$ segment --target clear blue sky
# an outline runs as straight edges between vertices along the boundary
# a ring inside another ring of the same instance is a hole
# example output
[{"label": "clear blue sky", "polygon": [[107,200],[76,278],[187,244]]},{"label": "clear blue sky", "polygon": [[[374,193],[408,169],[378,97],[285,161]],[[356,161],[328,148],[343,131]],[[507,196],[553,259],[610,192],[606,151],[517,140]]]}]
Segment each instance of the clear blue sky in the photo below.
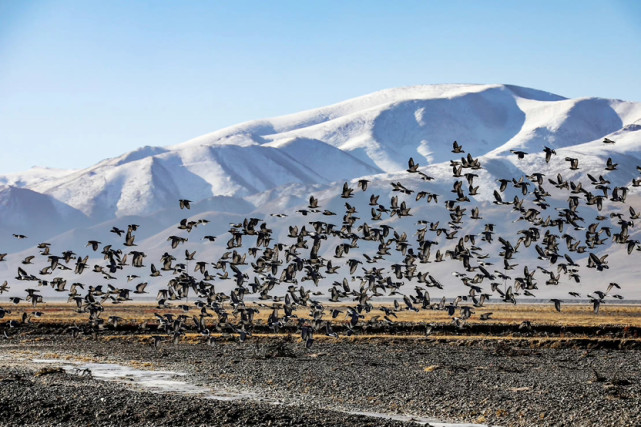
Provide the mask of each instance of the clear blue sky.
[{"label": "clear blue sky", "polygon": [[34,165],[64,168],[82,168],[144,145],[170,145],[243,121],[275,116],[330,104],[390,87],[438,83],[509,83],[550,91],[569,97],[597,96],[641,102],[641,1],[626,1],[324,1],[54,1],[0,0],[0,174],[24,170]]}]

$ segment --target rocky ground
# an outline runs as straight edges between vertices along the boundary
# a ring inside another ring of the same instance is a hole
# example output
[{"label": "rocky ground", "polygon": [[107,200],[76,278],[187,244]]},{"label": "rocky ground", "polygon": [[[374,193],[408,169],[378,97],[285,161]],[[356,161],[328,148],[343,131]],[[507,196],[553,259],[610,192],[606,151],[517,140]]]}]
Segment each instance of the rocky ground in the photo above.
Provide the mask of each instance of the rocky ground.
[{"label": "rocky ground", "polygon": [[[250,338],[247,342],[221,341],[210,346],[203,343],[183,341],[176,345],[163,341],[156,350],[146,339],[135,336],[104,338],[57,336],[14,337],[0,343],[0,425],[185,425],[263,425],[350,426],[407,425],[411,422],[348,413],[361,412],[415,415],[445,422],[496,425],[641,425],[641,350],[631,347],[624,349],[607,349],[588,343],[539,346],[534,341],[502,339],[465,340],[389,339],[352,340],[347,338],[317,340],[309,350],[296,338]],[[149,370],[172,370],[186,373],[185,381],[213,390],[232,390],[250,393],[251,397],[229,401],[215,400],[201,394],[186,395],[168,391],[161,393],[146,391],[140,387],[96,379],[89,374],[60,369],[56,363],[44,364],[31,362],[37,358],[114,363]]]}]

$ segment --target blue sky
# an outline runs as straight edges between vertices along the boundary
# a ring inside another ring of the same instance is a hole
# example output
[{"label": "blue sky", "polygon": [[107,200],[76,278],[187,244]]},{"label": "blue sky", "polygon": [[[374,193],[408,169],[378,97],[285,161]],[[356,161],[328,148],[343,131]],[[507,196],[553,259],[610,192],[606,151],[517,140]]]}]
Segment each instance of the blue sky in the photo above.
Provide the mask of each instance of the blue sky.
[{"label": "blue sky", "polygon": [[271,117],[329,104],[390,87],[439,83],[510,83],[549,91],[568,97],[596,96],[641,102],[641,1],[539,1],[533,2],[483,1],[224,1],[56,1],[0,0],[0,174],[24,170],[34,165],[63,168],[81,168],[145,145],[171,145],[246,120]]}]

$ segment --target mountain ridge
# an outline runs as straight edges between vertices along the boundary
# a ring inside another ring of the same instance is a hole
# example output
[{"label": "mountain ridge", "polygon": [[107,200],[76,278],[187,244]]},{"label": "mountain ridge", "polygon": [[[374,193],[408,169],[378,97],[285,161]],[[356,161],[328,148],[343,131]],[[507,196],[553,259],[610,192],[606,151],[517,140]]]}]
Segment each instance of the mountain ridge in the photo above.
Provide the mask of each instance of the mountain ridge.
[{"label": "mountain ridge", "polygon": [[[50,211],[55,200],[57,211],[68,209],[67,219],[51,216],[60,227],[39,227],[30,238],[48,240],[54,245],[84,247],[88,238],[118,244],[108,229],[125,227],[130,222],[145,224],[135,244],[150,248],[148,258],[156,262],[180,218],[213,219],[206,230],[192,233],[184,247],[212,259],[223,254],[225,246],[208,245],[201,234],[210,233],[224,240],[229,225],[250,216],[275,224],[275,238],[287,240],[287,227],[292,224],[302,227],[321,213],[303,217],[297,211],[309,210],[306,203],[311,193],[321,200],[322,208],[338,214],[345,201],[339,197],[344,182],[355,188],[359,179],[369,179],[371,190],[381,195],[380,205],[386,205],[396,193],[391,189],[398,182],[439,195],[438,207],[421,205],[411,208],[414,216],[445,224],[450,217],[442,202],[452,198],[452,184],[465,178],[452,177],[453,169],[469,155],[479,160],[483,168],[474,171],[476,192],[470,199],[482,212],[485,221],[499,224],[504,233],[516,233],[521,226],[518,213],[507,215],[494,205],[498,179],[522,179],[543,172],[548,180],[562,174],[565,179],[590,185],[587,174],[611,180],[611,186],[628,186],[631,203],[639,203],[639,190],[631,183],[639,176],[636,167],[641,164],[640,126],[641,104],[598,98],[569,99],[541,91],[504,85],[448,85],[434,87],[416,87],[386,90],[326,107],[266,120],[257,120],[221,130],[173,146],[140,148],[81,170],[53,171],[51,179],[46,179],[47,169],[40,168],[21,174],[0,176],[0,183],[14,183],[13,192],[41,196],[37,204],[7,216],[7,206],[0,204],[0,215],[15,219],[1,231],[20,231],[43,220],[42,212]],[[635,270],[618,247],[612,256],[613,276],[629,283]],[[553,216],[567,204],[564,192],[552,191],[549,210],[542,209],[541,215]],[[29,252],[27,242],[8,240],[0,251],[26,256]],[[435,179],[426,183],[405,171],[409,157],[419,164],[418,170]],[[383,221],[410,235],[414,230],[394,216]],[[437,277],[448,277],[447,266],[435,263],[430,267]],[[542,148],[546,145],[558,151],[553,161],[547,164]],[[178,198],[192,200],[192,210],[182,212],[177,205]],[[607,157],[620,165],[616,173],[604,169]],[[578,158],[579,170],[569,170],[565,157]],[[464,146],[465,153],[451,153],[454,139]],[[508,190],[503,199],[524,198],[519,191]],[[616,213],[616,203],[607,203],[605,214]],[[368,222],[368,206],[357,215]],[[357,202],[367,206],[365,196],[358,192]],[[516,149],[528,152],[522,159],[513,154]],[[639,231],[630,229],[631,239],[639,239]],[[615,139],[617,144],[602,144],[605,137]],[[459,280],[449,279],[454,290]],[[580,213],[590,218],[592,210]],[[599,279],[584,278],[587,284]],[[466,232],[477,233],[471,225]],[[581,263],[587,255],[578,255]],[[446,239],[443,250],[450,248]],[[0,270],[9,267],[1,262]]]},{"label": "mountain ridge", "polygon": [[[598,98],[569,99],[546,92],[510,85],[436,85],[388,89],[329,106],[274,118],[252,121],[222,129],[182,143],[166,147],[143,147],[115,158],[107,159],[89,168],[73,171],[46,179],[40,174],[37,179],[12,178],[24,187],[53,197],[88,215],[103,219],[134,214],[149,214],[161,208],[161,202],[177,195],[201,200],[214,196],[244,197],[291,183],[307,184],[351,179],[364,175],[401,170],[409,157],[418,157],[425,164],[448,162],[451,140],[459,139],[474,156],[487,155],[497,156],[509,154],[509,149],[539,149],[546,144],[555,148],[589,142],[616,132],[627,132],[624,128],[641,120],[641,105]],[[152,176],[153,168],[166,171],[164,179]],[[142,194],[158,194],[147,201]],[[0,176],[0,182],[10,182],[7,176]],[[332,162],[321,163],[330,155]],[[172,193],[167,186],[180,189]],[[144,197],[141,204],[137,195]]]}]

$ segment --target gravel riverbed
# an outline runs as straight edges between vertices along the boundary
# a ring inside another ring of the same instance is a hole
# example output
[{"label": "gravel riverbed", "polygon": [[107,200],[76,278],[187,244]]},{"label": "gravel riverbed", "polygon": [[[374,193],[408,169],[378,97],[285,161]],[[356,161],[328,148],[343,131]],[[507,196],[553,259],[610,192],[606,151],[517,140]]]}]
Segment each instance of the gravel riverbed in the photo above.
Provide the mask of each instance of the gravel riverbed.
[{"label": "gravel riverbed", "polygon": [[[0,425],[108,425],[239,426],[250,425],[361,426],[410,425],[413,421],[381,418],[380,414],[416,416],[441,422],[495,425],[523,425],[622,426],[641,425],[641,350],[592,348],[588,345],[536,346],[525,341],[497,340],[464,340],[436,341],[428,339],[318,340],[309,350],[295,338],[253,338],[244,343],[222,341],[211,345],[183,342],[176,345],[164,342],[156,349],[143,339],[134,336],[95,340],[87,337],[74,339],[65,335],[22,338],[0,341]],[[80,366],[86,362],[115,364],[151,371],[170,371],[181,373],[180,380],[210,393],[165,389],[162,393],[139,386],[125,378],[118,382],[100,380],[87,371],[68,369],[69,362]],[[242,394],[231,401],[211,398],[224,391]]]}]

